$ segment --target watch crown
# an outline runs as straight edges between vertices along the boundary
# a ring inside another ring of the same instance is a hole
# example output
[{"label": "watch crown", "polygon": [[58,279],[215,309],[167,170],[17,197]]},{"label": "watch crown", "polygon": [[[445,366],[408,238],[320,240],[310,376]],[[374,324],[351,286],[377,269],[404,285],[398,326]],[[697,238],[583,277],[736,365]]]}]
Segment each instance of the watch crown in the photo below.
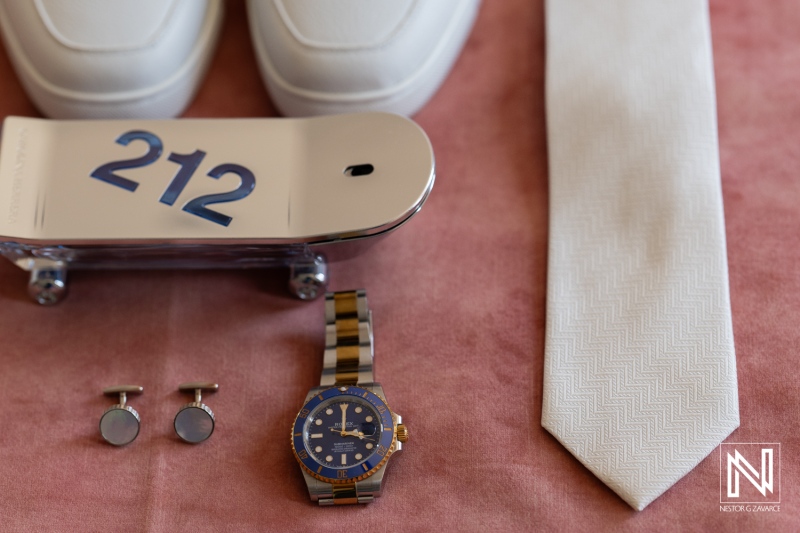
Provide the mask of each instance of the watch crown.
[{"label": "watch crown", "polygon": [[402,443],[406,443],[408,441],[409,433],[407,427],[403,424],[398,424],[396,430],[397,440]]}]

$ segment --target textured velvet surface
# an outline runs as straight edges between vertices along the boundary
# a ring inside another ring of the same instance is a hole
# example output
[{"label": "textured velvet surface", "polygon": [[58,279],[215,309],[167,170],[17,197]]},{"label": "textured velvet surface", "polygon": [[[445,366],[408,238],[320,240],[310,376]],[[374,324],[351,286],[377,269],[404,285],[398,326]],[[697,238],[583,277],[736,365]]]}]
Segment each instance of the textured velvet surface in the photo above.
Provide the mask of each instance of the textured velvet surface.
[{"label": "textured velvet surface", "polygon": [[[319,509],[311,504],[289,446],[289,428],[308,388],[318,383],[324,339],[322,302],[302,303],[286,296],[284,273],[222,271],[74,272],[68,299],[54,308],[38,308],[26,295],[27,274],[2,260],[0,270],[0,531],[389,531],[394,530],[543,531],[795,531],[800,530],[798,373],[800,278],[800,14],[791,0],[762,3],[714,0],[711,6],[732,304],[740,386],[741,426],[727,442],[781,442],[782,502],[778,513],[721,512],[719,449],[644,511],[637,514],[586,470],[540,426],[548,211],[544,92],[544,35],[542,1],[486,0],[466,49],[440,91],[414,119],[430,134],[437,156],[437,185],[423,210],[408,224],[355,259],[331,265],[332,289],[367,288],[374,315],[377,377],[386,389],[390,405],[404,417],[412,436],[403,454],[390,464],[383,497],[368,507]],[[186,117],[275,116],[254,64],[242,0],[229,0],[223,38],[205,83]],[[134,444],[117,449],[102,442],[96,424],[109,401],[100,394],[104,386],[133,382],[145,386],[145,394],[130,401],[142,416],[142,431]],[[177,440],[171,426],[174,415],[190,399],[177,393],[177,384],[197,378],[219,381],[220,391],[205,398],[217,416],[217,430],[207,442],[193,447]],[[5,54],[0,54],[0,115],[38,116],[15,78]]]}]

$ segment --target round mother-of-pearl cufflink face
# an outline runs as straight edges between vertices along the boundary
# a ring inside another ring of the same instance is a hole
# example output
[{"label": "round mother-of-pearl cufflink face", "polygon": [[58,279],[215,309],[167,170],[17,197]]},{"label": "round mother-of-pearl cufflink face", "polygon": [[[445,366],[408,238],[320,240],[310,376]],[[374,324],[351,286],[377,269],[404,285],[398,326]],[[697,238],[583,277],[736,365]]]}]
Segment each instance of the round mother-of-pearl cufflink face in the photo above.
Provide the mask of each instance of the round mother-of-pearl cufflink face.
[{"label": "round mother-of-pearl cufflink face", "polygon": [[114,445],[119,446],[127,444],[133,441],[138,435],[140,427],[140,418],[137,412],[133,408],[126,406],[115,405],[108,409],[103,415],[100,420],[100,430],[101,434],[106,441]]},{"label": "round mother-of-pearl cufflink face", "polygon": [[209,407],[201,403],[194,402],[183,407],[176,416],[174,422],[174,428],[179,437],[185,441],[191,443],[198,443],[203,441],[210,437],[214,430],[215,422],[213,413]]},{"label": "round mother-of-pearl cufflink face", "polygon": [[215,429],[215,418],[212,410],[206,405],[201,402],[202,391],[213,392],[218,391],[219,384],[208,382],[190,382],[179,385],[180,392],[195,392],[195,401],[182,407],[176,415],[174,421],[174,428],[178,436],[186,442],[196,444],[209,438]]},{"label": "round mother-of-pearl cufflink face", "polygon": [[142,386],[123,385],[104,389],[103,393],[108,396],[119,395],[120,402],[108,408],[100,418],[99,429],[102,436],[109,443],[116,446],[123,446],[135,440],[139,433],[140,425],[140,417],[137,411],[126,404],[128,394],[140,394],[143,390]]}]

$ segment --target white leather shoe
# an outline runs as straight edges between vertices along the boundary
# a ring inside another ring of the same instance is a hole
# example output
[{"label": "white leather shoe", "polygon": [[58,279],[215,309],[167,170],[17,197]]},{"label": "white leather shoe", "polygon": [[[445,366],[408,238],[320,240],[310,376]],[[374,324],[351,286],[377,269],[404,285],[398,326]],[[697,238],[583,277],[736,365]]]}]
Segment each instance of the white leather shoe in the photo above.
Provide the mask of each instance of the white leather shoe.
[{"label": "white leather shoe", "polygon": [[425,104],[445,79],[466,40],[478,11],[480,0],[247,0],[252,37],[263,77],[274,103],[284,115],[295,116],[362,111],[387,111],[407,115],[413,114]]},{"label": "white leather shoe", "polygon": [[218,0],[0,0],[0,25],[7,50],[18,76],[30,97],[43,114],[56,118],[167,118],[180,114],[192,99],[209,63],[221,24],[222,2]]}]

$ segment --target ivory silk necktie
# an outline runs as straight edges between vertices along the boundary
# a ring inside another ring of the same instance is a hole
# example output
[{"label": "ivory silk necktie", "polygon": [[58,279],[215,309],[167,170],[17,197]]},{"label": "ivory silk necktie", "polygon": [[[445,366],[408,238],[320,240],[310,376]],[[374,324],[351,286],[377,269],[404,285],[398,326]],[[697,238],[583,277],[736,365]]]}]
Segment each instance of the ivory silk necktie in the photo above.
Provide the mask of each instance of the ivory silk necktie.
[{"label": "ivory silk necktie", "polygon": [[635,509],[641,510],[707,457],[738,425],[738,397],[730,308],[716,128],[715,98],[707,2],[699,0],[548,0],[546,6],[547,52],[546,90],[550,181],[550,231],[545,364],[542,425],[598,477]]}]

